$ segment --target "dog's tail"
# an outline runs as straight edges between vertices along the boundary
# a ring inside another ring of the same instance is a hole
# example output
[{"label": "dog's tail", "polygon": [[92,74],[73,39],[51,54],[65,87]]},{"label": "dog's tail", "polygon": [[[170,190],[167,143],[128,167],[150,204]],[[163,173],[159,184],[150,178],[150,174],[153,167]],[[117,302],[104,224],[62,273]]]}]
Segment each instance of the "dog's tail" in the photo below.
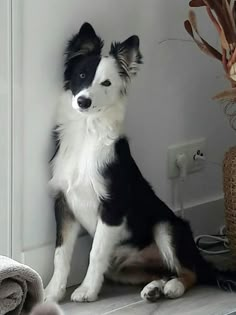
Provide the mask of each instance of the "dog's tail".
[{"label": "dog's tail", "polygon": [[212,264],[208,262],[201,256],[199,257],[198,258],[197,269],[197,273],[198,283],[207,285],[216,286],[225,291],[236,292],[236,271],[226,270],[221,270],[217,268]]},{"label": "dog's tail", "polygon": [[[236,291],[236,271],[226,270],[220,270],[210,262],[207,261],[201,254],[195,243],[191,228],[188,222],[182,219],[177,218],[177,223],[173,224],[173,228],[175,241],[177,245],[178,258],[182,266],[184,266],[188,269],[192,270],[196,275],[197,283],[206,285],[217,286],[221,289],[227,291]],[[188,261],[182,259],[189,259]]]}]

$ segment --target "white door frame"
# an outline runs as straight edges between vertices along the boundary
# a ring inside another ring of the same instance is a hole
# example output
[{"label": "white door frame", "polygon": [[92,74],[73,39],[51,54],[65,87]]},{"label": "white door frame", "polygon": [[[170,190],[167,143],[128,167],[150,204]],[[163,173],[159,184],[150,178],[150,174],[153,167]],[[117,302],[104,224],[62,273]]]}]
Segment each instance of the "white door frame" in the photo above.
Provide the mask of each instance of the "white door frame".
[{"label": "white door frame", "polygon": [[5,0],[1,0],[0,5],[0,39],[1,43],[0,58],[1,62],[0,67],[0,124],[1,128],[0,139],[0,202],[0,255],[4,255],[11,256],[11,196],[12,174],[12,170],[11,166],[12,162],[11,158],[12,144],[12,133],[11,129],[12,121],[12,99],[11,76],[11,71],[12,67],[11,60],[11,1]]},{"label": "white door frame", "polygon": [[22,44],[23,36],[22,29],[23,17],[22,13],[23,11],[24,1],[18,0],[9,0],[12,4],[12,37],[11,35],[12,43],[12,257],[17,260],[23,262],[22,251],[23,240],[22,235],[22,213],[23,215],[22,207],[23,185],[24,181],[23,172],[23,162],[24,164],[23,151],[24,138],[23,135],[23,122],[24,124],[23,110],[24,98],[22,84]]}]

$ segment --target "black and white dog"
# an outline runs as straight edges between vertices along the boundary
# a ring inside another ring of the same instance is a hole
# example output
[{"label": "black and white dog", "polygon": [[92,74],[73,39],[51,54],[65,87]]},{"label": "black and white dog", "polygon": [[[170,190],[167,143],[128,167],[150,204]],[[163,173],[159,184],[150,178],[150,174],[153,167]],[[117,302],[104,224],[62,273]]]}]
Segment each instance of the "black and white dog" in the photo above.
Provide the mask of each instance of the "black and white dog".
[{"label": "black and white dog", "polygon": [[87,274],[82,284],[72,294],[71,299],[77,302],[96,301],[105,276],[113,280],[128,283],[146,285],[141,293],[142,298],[151,301],[157,300],[161,294],[169,298],[177,298],[183,295],[185,291],[197,283],[216,285],[229,290],[234,289],[235,274],[228,272],[222,272],[213,267],[202,258],[195,245],[189,224],[174,214],[155,194],[149,184],[143,177],[131,155],[128,142],[125,136],[123,127],[125,112],[125,104],[128,85],[137,72],[142,61],[142,56],[139,50],[139,37],[132,36],[122,43],[112,43],[109,56],[101,56],[103,41],[98,37],[90,24],[85,23],[77,34],[70,40],[66,49],[64,80],[64,90],[59,110],[56,129],[57,139],[57,149],[52,162],[53,176],[50,184],[56,193],[55,204],[55,213],[57,225],[57,236],[53,276],[46,290],[46,300],[60,300],[64,295],[74,246],[80,227],[84,227],[93,238],[93,242]]}]

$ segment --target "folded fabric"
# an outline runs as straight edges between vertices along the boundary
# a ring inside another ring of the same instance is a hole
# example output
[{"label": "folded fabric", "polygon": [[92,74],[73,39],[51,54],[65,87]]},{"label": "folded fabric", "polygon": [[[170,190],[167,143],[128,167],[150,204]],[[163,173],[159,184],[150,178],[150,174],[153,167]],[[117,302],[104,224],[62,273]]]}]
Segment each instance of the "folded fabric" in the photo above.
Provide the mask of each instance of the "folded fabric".
[{"label": "folded fabric", "polygon": [[42,281],[38,273],[29,267],[4,256],[0,256],[0,315],[6,315],[4,314],[15,315],[20,315],[29,314],[29,313],[34,305],[43,301],[43,286]]}]

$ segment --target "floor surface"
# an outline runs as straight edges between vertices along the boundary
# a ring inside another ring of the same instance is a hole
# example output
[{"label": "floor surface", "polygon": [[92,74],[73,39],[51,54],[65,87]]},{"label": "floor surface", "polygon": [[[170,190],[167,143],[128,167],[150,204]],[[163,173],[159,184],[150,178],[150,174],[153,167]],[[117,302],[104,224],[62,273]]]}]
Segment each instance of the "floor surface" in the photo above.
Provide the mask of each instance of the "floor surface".
[{"label": "floor surface", "polygon": [[[236,313],[236,293],[232,293],[224,292],[217,288],[201,287],[195,287],[188,292],[181,298],[175,300],[161,299],[156,303],[148,303],[141,300],[140,295],[141,287],[131,287],[113,284],[109,283],[104,286],[98,301],[91,303],[72,303],[69,299],[71,294],[75,288],[70,288],[67,293],[65,300],[61,305],[66,315],[106,315],[110,314],[119,315],[198,315],[223,315]],[[235,258],[225,255],[219,256],[211,256],[210,259],[211,260],[220,267],[235,267]]]},{"label": "floor surface", "polygon": [[61,305],[66,315],[104,315],[108,314],[133,315],[183,315],[187,314],[196,315],[224,315],[231,312],[236,311],[236,293],[231,293],[223,292],[217,288],[199,287],[193,289],[188,292],[181,298],[174,300],[161,299],[156,303],[149,303],[142,301],[139,295],[140,288],[136,287],[130,287],[108,284],[110,285],[105,285],[98,301],[91,303],[73,303],[69,301],[69,295],[72,290],[69,290],[67,299]]}]

